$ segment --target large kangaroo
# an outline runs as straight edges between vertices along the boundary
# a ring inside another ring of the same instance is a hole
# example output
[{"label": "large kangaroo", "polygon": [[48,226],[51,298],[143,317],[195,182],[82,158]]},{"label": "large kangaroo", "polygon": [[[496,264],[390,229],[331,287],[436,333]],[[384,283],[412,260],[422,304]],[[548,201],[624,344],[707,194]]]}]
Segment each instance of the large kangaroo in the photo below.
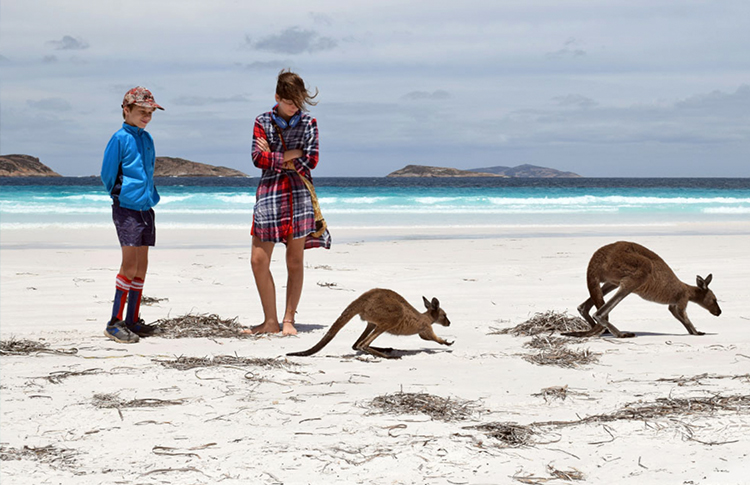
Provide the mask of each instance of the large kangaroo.
[{"label": "large kangaroo", "polygon": [[[587,268],[587,284],[590,297],[577,308],[579,312],[592,328],[588,331],[564,333],[569,336],[586,337],[601,335],[605,329],[618,338],[635,337],[633,333],[620,331],[609,322],[608,315],[625,297],[632,293],[639,295],[646,300],[667,305],[673,316],[681,322],[691,335],[701,335],[705,333],[697,331],[686,314],[686,306],[689,301],[695,302],[717,317],[722,313],[715,296],[708,286],[712,279],[710,273],[706,278],[696,277],[697,287],[681,282],[663,259],[650,250],[636,243],[622,241],[603,246],[594,253]],[[617,293],[605,304],[604,295],[619,287]],[[592,306],[596,306],[597,310],[592,317],[589,313]]]},{"label": "large kangaroo", "polygon": [[450,323],[445,312],[439,307],[439,302],[435,297],[430,302],[423,296],[423,301],[427,311],[421,314],[402,297],[392,290],[375,288],[366,292],[356,299],[346,308],[319,342],[311,348],[305,351],[288,353],[287,356],[307,356],[315,354],[328,344],[333,338],[356,314],[368,323],[365,330],[352,346],[353,350],[360,350],[384,358],[399,358],[386,354],[394,350],[374,347],[369,346],[377,337],[384,333],[389,333],[395,335],[413,335],[418,334],[423,340],[431,340],[447,346],[454,344],[438,337],[434,332],[431,325],[437,323],[448,327]]}]

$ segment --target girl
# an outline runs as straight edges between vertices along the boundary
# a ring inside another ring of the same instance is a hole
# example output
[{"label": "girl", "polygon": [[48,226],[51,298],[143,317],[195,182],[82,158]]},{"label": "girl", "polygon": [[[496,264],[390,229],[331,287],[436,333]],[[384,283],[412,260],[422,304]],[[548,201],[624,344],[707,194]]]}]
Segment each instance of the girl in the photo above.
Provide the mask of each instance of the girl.
[{"label": "girl", "polygon": [[263,170],[256,194],[256,202],[253,215],[251,265],[264,312],[264,322],[243,333],[279,333],[279,322],[276,311],[275,285],[270,270],[271,256],[276,243],[283,242],[286,246],[286,263],[288,275],[286,291],[286,303],[281,330],[284,335],[296,335],[295,314],[302,293],[304,265],[303,249],[318,247],[330,248],[331,238],[318,209],[310,171],[318,164],[318,130],[316,120],[307,113],[307,106],[317,104],[312,101],[318,93],[310,95],[301,77],[288,70],[282,70],[278,77],[275,98],[277,103],[272,110],[257,117],[254,125],[252,157],[254,165]]}]

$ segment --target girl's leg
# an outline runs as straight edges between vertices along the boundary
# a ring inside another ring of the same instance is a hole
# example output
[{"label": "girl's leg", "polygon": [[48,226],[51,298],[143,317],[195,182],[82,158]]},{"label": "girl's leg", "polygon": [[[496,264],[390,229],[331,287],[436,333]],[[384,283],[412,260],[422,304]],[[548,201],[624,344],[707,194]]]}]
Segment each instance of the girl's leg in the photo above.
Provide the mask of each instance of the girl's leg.
[{"label": "girl's leg", "polygon": [[251,255],[251,265],[254,277],[261,301],[264,314],[264,323],[253,327],[243,333],[279,333],[279,324],[276,309],[275,286],[270,269],[271,258],[275,243],[261,241],[257,236],[253,236]]},{"label": "girl's leg", "polygon": [[286,262],[288,275],[286,295],[286,305],[282,330],[284,335],[296,335],[297,331],[294,325],[296,310],[300,300],[303,286],[304,268],[304,248],[306,237],[295,239],[290,239],[287,244],[286,253]]}]

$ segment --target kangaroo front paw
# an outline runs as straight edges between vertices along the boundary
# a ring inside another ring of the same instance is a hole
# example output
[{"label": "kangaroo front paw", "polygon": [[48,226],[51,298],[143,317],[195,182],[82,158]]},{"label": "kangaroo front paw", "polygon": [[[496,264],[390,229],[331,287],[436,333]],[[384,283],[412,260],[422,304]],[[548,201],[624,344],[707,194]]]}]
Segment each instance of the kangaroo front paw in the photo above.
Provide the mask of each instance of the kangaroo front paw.
[{"label": "kangaroo front paw", "polygon": [[454,345],[452,344],[456,341],[445,341],[444,344],[448,346]]}]

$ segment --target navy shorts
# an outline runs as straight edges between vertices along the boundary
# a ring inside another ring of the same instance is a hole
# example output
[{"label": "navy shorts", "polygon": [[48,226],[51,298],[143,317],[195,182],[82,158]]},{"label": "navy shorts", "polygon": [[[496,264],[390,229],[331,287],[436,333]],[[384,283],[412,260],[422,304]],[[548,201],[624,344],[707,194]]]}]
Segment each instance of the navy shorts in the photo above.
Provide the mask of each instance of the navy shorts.
[{"label": "navy shorts", "polygon": [[116,203],[112,205],[112,215],[113,219],[121,246],[154,246],[156,241],[155,216],[153,209],[146,211],[139,211],[125,208]]}]

